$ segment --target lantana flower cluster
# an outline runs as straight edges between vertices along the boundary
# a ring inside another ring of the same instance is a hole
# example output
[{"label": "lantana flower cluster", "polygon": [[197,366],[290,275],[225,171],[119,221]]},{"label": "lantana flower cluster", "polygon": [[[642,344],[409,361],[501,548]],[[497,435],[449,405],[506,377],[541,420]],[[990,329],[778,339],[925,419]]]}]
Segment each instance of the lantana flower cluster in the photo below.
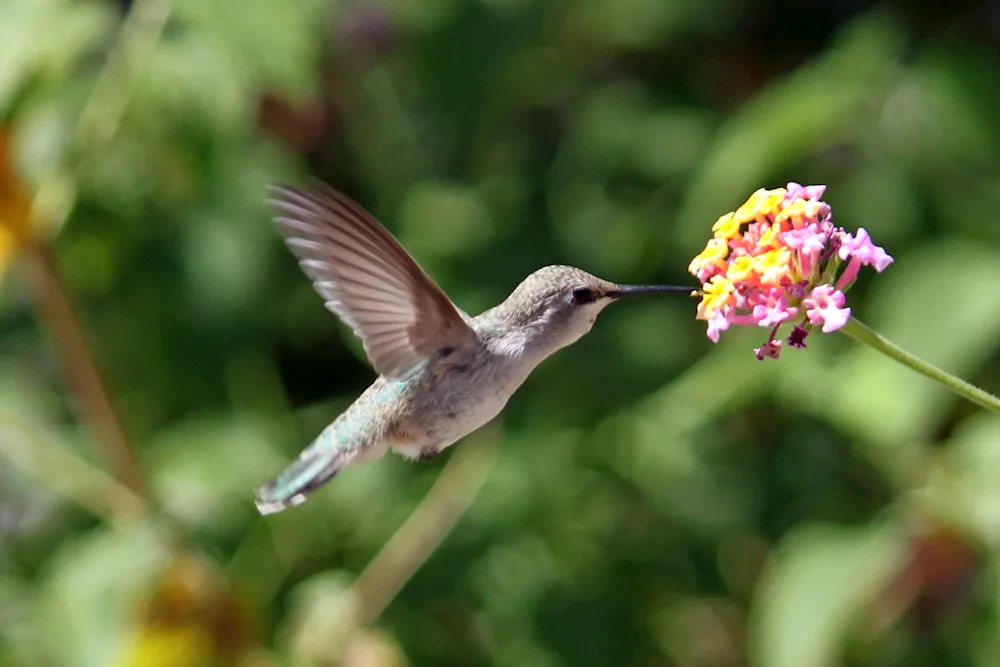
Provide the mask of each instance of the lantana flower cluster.
[{"label": "lantana flower cluster", "polygon": [[821,199],[826,189],[824,185],[805,186],[792,182],[784,188],[757,190],[739,209],[721,216],[713,227],[714,236],[703,251],[690,263],[689,270],[703,285],[696,318],[708,321],[707,335],[714,342],[732,325],[753,325],[771,329],[768,339],[755,353],[759,359],[779,357],[782,341],[778,336],[779,329],[787,322],[793,327],[786,340],[790,347],[805,348],[808,331],[819,326],[824,334],[834,332],[846,324],[851,314],[845,294],[854,282],[862,266],[871,266],[880,273],[894,261],[881,247],[874,245],[867,231],[862,227],[853,235],[834,225],[831,207]]}]

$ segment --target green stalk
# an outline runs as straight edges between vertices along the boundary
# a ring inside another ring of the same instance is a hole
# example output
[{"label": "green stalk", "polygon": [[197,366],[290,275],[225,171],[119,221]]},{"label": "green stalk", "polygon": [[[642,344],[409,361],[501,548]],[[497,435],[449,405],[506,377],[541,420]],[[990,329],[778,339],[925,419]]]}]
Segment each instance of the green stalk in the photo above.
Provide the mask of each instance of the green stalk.
[{"label": "green stalk", "polygon": [[1000,398],[973,385],[913,355],[894,344],[866,325],[852,316],[840,331],[860,342],[897,361],[929,378],[938,382],[957,394],[982,407],[1000,413]]}]

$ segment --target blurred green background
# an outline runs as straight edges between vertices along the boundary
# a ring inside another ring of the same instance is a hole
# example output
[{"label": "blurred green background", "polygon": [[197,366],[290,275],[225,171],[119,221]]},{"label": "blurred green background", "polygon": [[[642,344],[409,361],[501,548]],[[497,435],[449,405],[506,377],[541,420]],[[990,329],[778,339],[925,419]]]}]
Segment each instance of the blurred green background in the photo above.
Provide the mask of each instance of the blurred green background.
[{"label": "blurred green background", "polygon": [[[394,457],[352,469],[296,509],[263,519],[254,510],[251,491],[293,457],[374,379],[356,340],[327,312],[273,229],[264,202],[268,182],[322,179],[347,192],[380,217],[462,308],[475,313],[501,301],[524,275],[545,264],[570,263],[614,281],[691,283],[685,269],[718,218],[760,187],[824,182],[839,225],[864,228],[897,259],[877,280],[867,273],[849,296],[854,313],[898,343],[994,392],[1000,390],[1000,7],[995,1],[937,2],[654,0],[146,0],[5,0],[0,3],[0,111],[10,146],[0,177],[0,666],[179,667],[211,665],[778,667],[1000,665],[1000,421],[841,336],[817,336],[776,363],[755,361],[763,330],[730,331],[713,346],[684,297],[635,299],[607,310],[590,335],[540,366],[495,424],[431,463],[413,465]],[[441,483],[409,528],[359,577],[441,476]],[[117,418],[108,412],[90,362],[104,374]],[[458,521],[425,562],[422,554]]]}]

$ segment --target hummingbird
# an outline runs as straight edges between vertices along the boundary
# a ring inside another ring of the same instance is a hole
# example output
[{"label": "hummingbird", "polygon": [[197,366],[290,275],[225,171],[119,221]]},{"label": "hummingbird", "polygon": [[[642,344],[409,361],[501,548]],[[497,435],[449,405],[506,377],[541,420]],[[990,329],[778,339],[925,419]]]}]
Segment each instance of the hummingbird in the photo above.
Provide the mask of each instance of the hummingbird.
[{"label": "hummingbird", "polygon": [[684,286],[614,284],[572,266],[556,265],[542,267],[524,279],[502,303],[474,317],[457,307],[387,230],[359,204],[328,185],[320,184],[310,190],[284,185],[271,186],[275,225],[328,309],[337,315],[362,341],[367,356],[378,376],[365,392],[317,436],[293,463],[256,491],[256,507],[262,515],[272,514],[299,504],[349,465],[379,459],[391,450],[410,460],[429,461],[460,439],[494,419],[540,361],[588,334],[601,310],[626,295],[650,293],[691,293],[696,290]]}]

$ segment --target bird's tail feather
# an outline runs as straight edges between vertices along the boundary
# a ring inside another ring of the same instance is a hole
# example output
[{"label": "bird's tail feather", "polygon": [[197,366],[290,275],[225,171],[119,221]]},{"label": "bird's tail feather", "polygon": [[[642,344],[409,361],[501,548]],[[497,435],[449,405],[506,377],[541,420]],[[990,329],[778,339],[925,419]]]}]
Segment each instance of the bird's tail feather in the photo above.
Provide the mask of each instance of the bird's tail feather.
[{"label": "bird's tail feather", "polygon": [[263,515],[275,513],[304,502],[309,495],[333,477],[343,466],[342,457],[336,453],[314,454],[310,453],[301,457],[287,467],[274,479],[256,490],[256,505],[259,512]]}]

